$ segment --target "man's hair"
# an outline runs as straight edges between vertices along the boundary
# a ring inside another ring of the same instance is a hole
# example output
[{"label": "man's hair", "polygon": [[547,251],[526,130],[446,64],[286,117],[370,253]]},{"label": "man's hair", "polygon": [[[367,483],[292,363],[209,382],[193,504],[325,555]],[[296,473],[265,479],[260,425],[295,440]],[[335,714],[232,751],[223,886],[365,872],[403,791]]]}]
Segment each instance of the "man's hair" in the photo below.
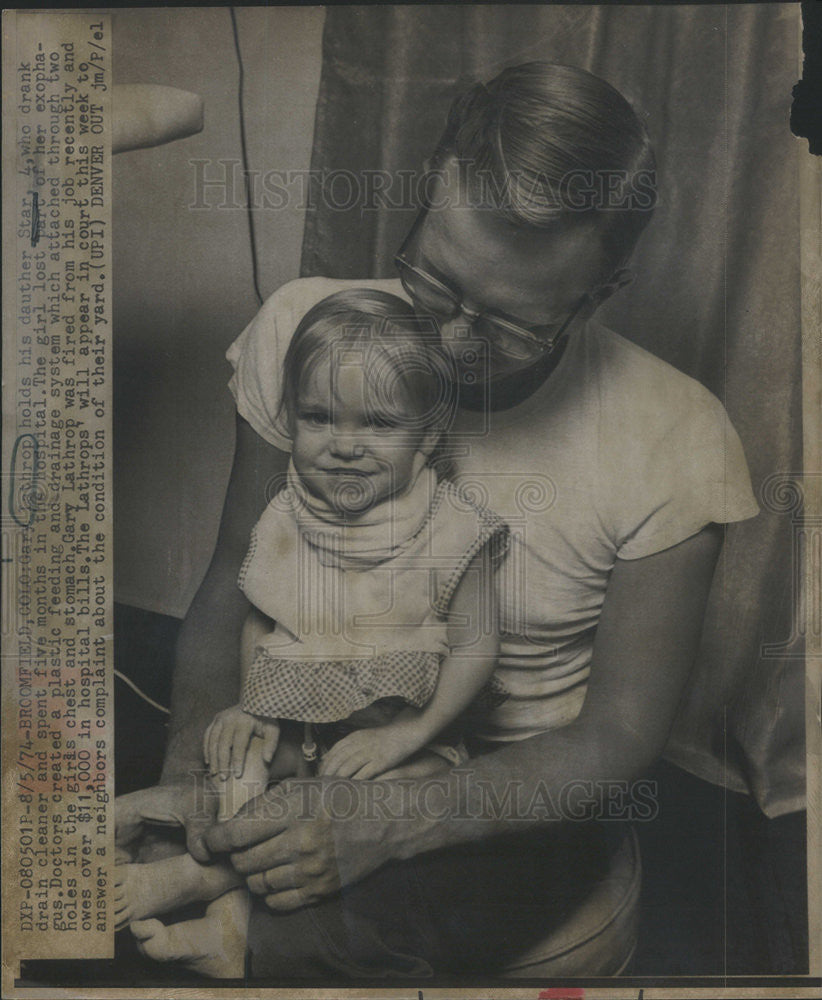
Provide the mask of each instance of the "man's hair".
[{"label": "man's hair", "polygon": [[394,295],[367,288],[354,288],[335,293],[323,299],[305,314],[294,333],[283,361],[283,386],[278,417],[290,430],[300,399],[314,373],[324,361],[330,364],[329,392],[334,394],[334,374],[341,364],[355,364],[364,368],[366,386],[372,400],[382,409],[412,420],[421,431],[434,427],[445,431],[453,415],[455,375],[451,358],[442,348],[437,328],[431,319],[418,317],[411,305]]},{"label": "man's hair", "polygon": [[454,101],[433,163],[439,170],[448,158],[457,158],[472,203],[494,208],[519,227],[549,228],[561,219],[596,217],[609,265],[616,268],[627,260],[656,203],[654,154],[646,129],[626,99],[605,81],[579,68],[543,62],[532,62],[506,69],[487,84],[478,83]]}]

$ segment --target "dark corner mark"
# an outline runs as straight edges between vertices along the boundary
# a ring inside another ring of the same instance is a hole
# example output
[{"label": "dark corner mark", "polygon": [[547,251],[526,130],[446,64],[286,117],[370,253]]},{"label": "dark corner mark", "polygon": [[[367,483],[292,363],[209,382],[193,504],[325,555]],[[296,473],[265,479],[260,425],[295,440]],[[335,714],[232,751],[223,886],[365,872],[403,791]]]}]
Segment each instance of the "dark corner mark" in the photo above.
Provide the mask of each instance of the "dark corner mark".
[{"label": "dark corner mark", "polygon": [[[558,988],[550,988],[541,990],[538,995],[538,1000],[584,1000],[585,994],[585,987],[560,987]],[[644,1000],[644,988],[640,988],[637,996],[637,1000]],[[417,1000],[424,1000],[424,995],[422,990],[417,990]]]},{"label": "dark corner mark", "polygon": [[822,155],[822,4],[817,0],[802,0],[801,6],[803,26],[803,77],[793,88],[793,100],[790,119],[791,133],[808,140],[810,153],[814,155]]},{"label": "dark corner mark", "polygon": [[31,191],[32,201],[31,214],[30,237],[30,246],[36,247],[40,238],[40,222],[39,199],[39,194],[35,191]]}]

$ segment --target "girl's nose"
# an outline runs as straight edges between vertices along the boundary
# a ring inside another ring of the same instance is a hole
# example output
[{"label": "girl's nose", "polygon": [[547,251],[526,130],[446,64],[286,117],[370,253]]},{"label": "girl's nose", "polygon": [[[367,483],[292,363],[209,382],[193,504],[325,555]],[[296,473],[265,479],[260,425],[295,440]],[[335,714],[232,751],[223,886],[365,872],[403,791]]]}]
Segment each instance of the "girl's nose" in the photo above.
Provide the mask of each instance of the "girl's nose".
[{"label": "girl's nose", "polygon": [[348,459],[358,459],[363,457],[365,453],[365,446],[362,441],[350,435],[340,434],[332,435],[330,446],[333,453],[340,457]]}]

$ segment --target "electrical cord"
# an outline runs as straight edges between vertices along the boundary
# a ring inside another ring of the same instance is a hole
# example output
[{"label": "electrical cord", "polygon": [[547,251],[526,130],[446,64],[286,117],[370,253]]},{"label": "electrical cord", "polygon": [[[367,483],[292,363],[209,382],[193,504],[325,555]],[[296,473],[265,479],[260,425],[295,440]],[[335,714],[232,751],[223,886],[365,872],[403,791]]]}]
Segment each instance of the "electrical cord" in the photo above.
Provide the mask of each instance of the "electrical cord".
[{"label": "electrical cord", "polygon": [[259,270],[256,246],[255,228],[253,215],[248,154],[247,147],[244,105],[244,65],[240,45],[239,34],[236,16],[236,8],[232,6],[229,10],[231,20],[235,50],[238,66],[238,101],[240,134],[244,181],[246,196],[246,206],[252,263],[253,284],[258,301],[262,306],[263,300],[259,284]]},{"label": "electrical cord", "polygon": [[136,694],[142,699],[154,708],[163,714],[170,715],[170,709],[160,704],[154,700],[144,692],[127,676],[115,668],[114,675],[124,683]]}]

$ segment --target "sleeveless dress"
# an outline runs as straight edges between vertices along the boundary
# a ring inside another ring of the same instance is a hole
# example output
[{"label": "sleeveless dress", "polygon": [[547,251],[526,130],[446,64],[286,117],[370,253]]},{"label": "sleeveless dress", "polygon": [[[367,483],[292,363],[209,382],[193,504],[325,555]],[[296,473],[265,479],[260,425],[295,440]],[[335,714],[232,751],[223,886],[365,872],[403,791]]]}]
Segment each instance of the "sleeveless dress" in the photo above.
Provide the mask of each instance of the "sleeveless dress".
[{"label": "sleeveless dress", "polygon": [[[388,709],[389,716],[405,704],[423,708],[435,691],[441,660],[448,652],[449,602],[468,568],[481,550],[489,545],[497,559],[506,549],[508,528],[499,516],[470,500],[448,481],[438,481],[432,469],[425,467],[408,489],[355,517],[345,518],[306,490],[291,466],[285,488],[274,496],[253,530],[250,547],[237,582],[253,605],[275,622],[275,628],[259,643],[243,687],[241,707],[252,714],[315,723],[355,722],[375,702]],[[478,629],[495,627],[480,617],[479,609],[472,626]]]}]

